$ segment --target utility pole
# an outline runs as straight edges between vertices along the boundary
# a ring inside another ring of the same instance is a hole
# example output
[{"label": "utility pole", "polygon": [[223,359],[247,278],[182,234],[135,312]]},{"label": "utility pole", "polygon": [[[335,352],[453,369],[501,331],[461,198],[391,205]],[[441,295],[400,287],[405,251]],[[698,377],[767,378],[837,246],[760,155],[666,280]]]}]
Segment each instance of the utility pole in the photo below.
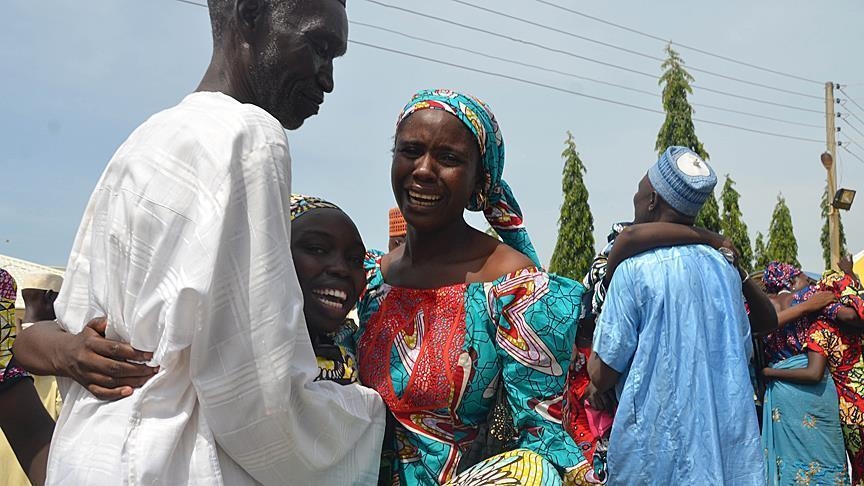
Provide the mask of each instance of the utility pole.
[{"label": "utility pole", "polygon": [[821,155],[821,161],[827,172],[828,196],[827,200],[828,206],[830,255],[831,267],[836,270],[840,258],[839,215],[838,210],[832,204],[834,196],[837,190],[836,185],[836,141],[834,83],[829,81],[825,85],[826,119],[826,135],[827,151]]}]

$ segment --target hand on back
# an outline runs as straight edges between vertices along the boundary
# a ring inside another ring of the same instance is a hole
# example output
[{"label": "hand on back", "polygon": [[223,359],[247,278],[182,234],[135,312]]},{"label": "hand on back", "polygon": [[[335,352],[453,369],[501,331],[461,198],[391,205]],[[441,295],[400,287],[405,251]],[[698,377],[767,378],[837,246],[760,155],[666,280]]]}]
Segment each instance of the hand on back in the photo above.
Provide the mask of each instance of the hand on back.
[{"label": "hand on back", "polygon": [[142,364],[152,359],[152,353],[140,351],[125,343],[109,340],[104,337],[107,324],[107,320],[103,317],[91,320],[80,333],[70,336],[61,352],[59,367],[67,371],[67,375],[83,386],[99,399],[112,401],[127,397],[132,394],[134,388],[141,387],[158,372],[159,368]]}]

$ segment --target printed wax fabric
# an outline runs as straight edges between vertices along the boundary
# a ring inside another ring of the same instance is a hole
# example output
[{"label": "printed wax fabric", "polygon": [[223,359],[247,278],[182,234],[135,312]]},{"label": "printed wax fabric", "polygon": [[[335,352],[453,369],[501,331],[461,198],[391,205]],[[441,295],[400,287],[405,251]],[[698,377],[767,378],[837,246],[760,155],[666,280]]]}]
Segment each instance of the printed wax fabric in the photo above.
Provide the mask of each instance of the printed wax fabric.
[{"label": "printed wax fabric", "polygon": [[[539,455],[515,459],[519,454],[499,458],[500,473],[511,482],[501,484],[557,484],[561,474],[586,465],[584,455],[562,427],[561,412],[565,380],[576,329],[583,287],[576,281],[550,275],[535,268],[524,269],[487,283],[460,284],[432,289],[395,288],[384,282],[380,267],[380,256],[370,255],[367,261],[368,288],[358,307],[361,322],[357,338],[361,383],[380,392],[396,425],[392,441],[384,447],[395,451],[391,484],[408,485],[442,484],[454,478],[464,454],[470,447],[495,402],[498,386],[503,386],[517,434],[515,447]],[[531,477],[514,477],[515,471],[535,471]],[[516,462],[536,465],[539,459],[540,466],[509,466]],[[539,470],[543,479],[536,483]]]},{"label": "printed wax fabric", "polygon": [[[827,370],[822,380],[814,384],[803,384],[779,380],[770,380],[766,387],[763,412],[762,444],[766,457],[767,481],[768,486],[807,484],[843,485],[848,483],[844,442],[838,411],[838,397],[831,374]],[[801,369],[807,367],[808,359],[806,353],[788,358],[771,366],[777,369]]]},{"label": "printed wax fabric", "polygon": [[15,304],[17,288],[14,279],[6,270],[0,269],[0,391],[28,375],[23,369],[15,365],[13,361],[12,348],[16,336],[15,317]]}]

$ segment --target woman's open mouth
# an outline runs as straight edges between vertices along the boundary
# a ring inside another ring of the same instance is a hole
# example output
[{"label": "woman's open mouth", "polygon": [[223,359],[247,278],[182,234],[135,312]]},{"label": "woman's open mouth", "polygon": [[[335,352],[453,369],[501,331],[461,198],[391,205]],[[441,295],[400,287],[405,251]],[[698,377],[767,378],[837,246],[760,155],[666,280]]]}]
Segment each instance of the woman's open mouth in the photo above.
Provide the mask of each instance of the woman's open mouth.
[{"label": "woman's open mouth", "polygon": [[412,190],[408,190],[407,193],[410,203],[416,206],[423,207],[431,207],[435,205],[442,199],[441,196],[421,193]]},{"label": "woman's open mouth", "polygon": [[348,296],[345,291],[337,289],[314,289],[312,292],[320,303],[326,307],[336,310],[343,310],[346,305]]}]

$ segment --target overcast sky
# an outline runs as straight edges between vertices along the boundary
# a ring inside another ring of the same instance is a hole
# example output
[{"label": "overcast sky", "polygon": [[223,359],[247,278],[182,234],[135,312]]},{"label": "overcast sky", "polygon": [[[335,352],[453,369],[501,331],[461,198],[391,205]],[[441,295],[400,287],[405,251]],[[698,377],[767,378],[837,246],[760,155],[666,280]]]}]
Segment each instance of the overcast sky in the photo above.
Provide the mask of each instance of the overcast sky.
[{"label": "overcast sky", "polygon": [[[207,10],[173,0],[5,0],[0,25],[1,50],[0,163],[8,179],[0,206],[11,222],[0,232],[0,253],[52,265],[64,265],[88,197],[107,161],[130,132],[150,115],[175,104],[196,87],[211,55]],[[443,65],[355,44],[336,65],[336,91],[328,96],[320,114],[289,135],[293,156],[294,191],[323,196],[341,204],[357,223],[369,247],[386,246],[387,209],[394,204],[389,182],[390,151],[396,115],[415,90],[442,86],[472,93],[488,101],[500,122],[507,146],[506,177],[524,209],[526,224],[545,263],[554,249],[561,193],[561,152],[567,130],[572,132],[585,165],[598,247],[614,221],[632,219],[632,197],[639,179],[656,158],[653,145],[664,116],[525,83]],[[681,47],[680,51],[699,86],[804,109],[786,108],[696,89],[690,101],[814,126],[794,125],[696,106],[696,118],[823,142],[789,140],[696,121],[697,132],[718,174],[730,174],[738,183],[744,217],[753,239],[757,231],[766,232],[778,193],[785,195],[791,210],[802,264],[810,270],[821,270],[819,201],[826,177],[818,156],[825,148],[825,122],[824,111],[824,86],[740,66]],[[839,81],[853,100],[864,107],[864,66],[861,62],[863,2],[844,0],[831,3],[782,0],[705,2],[582,2],[551,0],[591,15],[679,43],[820,82]],[[391,9],[366,0],[348,0],[349,19],[501,57],[656,93],[648,95],[470,54],[353,24],[351,39],[654,110],[662,109],[656,79],[454,25],[459,23],[658,76],[660,62],[480,11],[454,1],[380,0],[452,21],[442,22]],[[522,19],[662,58],[664,43],[549,7],[534,0],[465,0]],[[864,194],[851,211],[843,214],[851,250],[864,251]],[[844,126],[840,138],[864,159],[864,110],[849,102],[838,110],[858,116],[850,119],[862,134]],[[838,172],[841,185],[864,190],[864,164],[841,149]],[[700,69],[809,95],[815,98],[747,85],[695,70]],[[469,219],[480,227],[482,218]]]}]

